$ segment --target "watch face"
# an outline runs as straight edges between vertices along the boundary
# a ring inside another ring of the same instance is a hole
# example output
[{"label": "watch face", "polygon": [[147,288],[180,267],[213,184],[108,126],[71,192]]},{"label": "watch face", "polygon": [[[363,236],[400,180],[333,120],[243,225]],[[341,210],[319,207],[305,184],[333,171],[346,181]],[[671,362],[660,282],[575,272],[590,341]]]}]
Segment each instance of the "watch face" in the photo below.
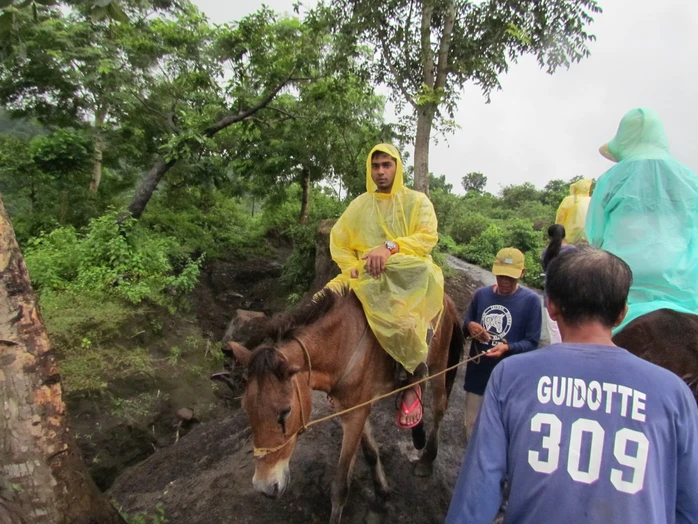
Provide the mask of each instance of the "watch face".
[{"label": "watch face", "polygon": [[397,245],[396,246],[395,242],[390,241],[386,241],[385,244],[386,248],[390,250],[392,250],[396,249]]}]

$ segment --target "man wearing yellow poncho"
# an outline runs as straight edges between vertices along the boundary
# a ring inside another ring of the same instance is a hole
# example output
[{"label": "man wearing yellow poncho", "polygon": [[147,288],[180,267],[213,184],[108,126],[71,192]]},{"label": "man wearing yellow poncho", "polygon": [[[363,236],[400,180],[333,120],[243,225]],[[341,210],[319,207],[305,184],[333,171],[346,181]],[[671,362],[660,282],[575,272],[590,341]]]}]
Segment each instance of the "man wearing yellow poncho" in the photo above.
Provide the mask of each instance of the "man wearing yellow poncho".
[{"label": "man wearing yellow poncho", "polygon": [[587,242],[584,229],[587,212],[591,198],[590,194],[592,181],[587,179],[582,179],[570,185],[570,195],[564,198],[557,210],[555,223],[563,225],[565,229],[565,239],[569,244],[576,245]]},{"label": "man wearing yellow poncho", "polygon": [[[443,308],[444,282],[441,270],[431,259],[430,252],[438,241],[436,217],[433,206],[425,194],[406,188],[403,183],[403,167],[398,150],[390,144],[379,144],[367,155],[367,192],[354,199],[332,229],[330,243],[332,257],[341,269],[341,274],[327,285],[335,289],[348,285],[356,294],[363,306],[369,325],[382,347],[411,374],[424,369],[428,351],[427,334],[431,322],[439,318]],[[405,391],[398,417],[399,426],[407,428],[417,425],[421,419],[422,411],[419,385]]]}]

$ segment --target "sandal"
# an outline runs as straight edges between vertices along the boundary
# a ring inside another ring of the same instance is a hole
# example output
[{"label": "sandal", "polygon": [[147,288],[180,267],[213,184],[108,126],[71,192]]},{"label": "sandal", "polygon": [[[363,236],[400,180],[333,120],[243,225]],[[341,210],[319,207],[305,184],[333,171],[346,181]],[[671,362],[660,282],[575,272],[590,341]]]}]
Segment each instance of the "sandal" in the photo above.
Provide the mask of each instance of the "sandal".
[{"label": "sandal", "polygon": [[[420,385],[416,385],[417,398],[411,406],[407,407],[404,402],[404,395],[401,397],[400,406],[396,415],[396,422],[398,426],[403,429],[410,429],[421,423],[423,413],[421,396],[422,397]],[[400,415],[403,414],[408,415],[412,413],[417,409],[419,404],[420,410],[420,415],[417,420],[410,424],[404,424],[400,422]]]}]

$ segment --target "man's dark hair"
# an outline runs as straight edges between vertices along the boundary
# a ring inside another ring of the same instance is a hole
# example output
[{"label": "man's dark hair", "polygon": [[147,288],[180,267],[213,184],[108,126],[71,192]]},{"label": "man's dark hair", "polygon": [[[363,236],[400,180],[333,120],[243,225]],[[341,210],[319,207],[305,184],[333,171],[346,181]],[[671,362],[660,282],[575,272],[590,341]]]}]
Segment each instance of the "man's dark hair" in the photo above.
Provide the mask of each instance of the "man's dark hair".
[{"label": "man's dark hair", "polygon": [[377,156],[382,155],[386,155],[393,159],[397,164],[397,159],[388,153],[384,152],[386,151],[377,150],[373,152],[371,156],[371,161],[373,161]]},{"label": "man's dark hair", "polygon": [[613,327],[626,304],[632,279],[632,271],[624,261],[611,253],[585,246],[575,250],[569,250],[559,255],[552,260],[546,274],[546,292],[549,300],[557,306],[567,324],[578,325],[591,321],[598,321],[608,327]]}]

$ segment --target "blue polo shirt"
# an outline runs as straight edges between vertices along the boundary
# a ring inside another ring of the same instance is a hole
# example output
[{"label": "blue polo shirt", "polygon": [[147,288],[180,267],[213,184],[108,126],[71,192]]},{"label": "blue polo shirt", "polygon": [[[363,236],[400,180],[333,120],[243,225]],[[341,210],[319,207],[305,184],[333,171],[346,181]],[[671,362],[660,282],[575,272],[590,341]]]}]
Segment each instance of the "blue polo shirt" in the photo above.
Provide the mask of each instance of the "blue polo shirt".
[{"label": "blue polo shirt", "polygon": [[467,327],[471,321],[477,322],[490,332],[492,340],[485,344],[473,340],[470,350],[471,358],[501,343],[508,343],[510,350],[503,357],[495,358],[482,356],[478,361],[469,362],[466,368],[464,389],[482,396],[493,369],[502,359],[514,354],[524,353],[536,349],[539,344],[541,333],[542,315],[541,298],[534,292],[520,286],[512,295],[504,296],[496,293],[493,286],[479,288],[474,295],[465,317],[463,328],[465,333],[469,333]]}]

